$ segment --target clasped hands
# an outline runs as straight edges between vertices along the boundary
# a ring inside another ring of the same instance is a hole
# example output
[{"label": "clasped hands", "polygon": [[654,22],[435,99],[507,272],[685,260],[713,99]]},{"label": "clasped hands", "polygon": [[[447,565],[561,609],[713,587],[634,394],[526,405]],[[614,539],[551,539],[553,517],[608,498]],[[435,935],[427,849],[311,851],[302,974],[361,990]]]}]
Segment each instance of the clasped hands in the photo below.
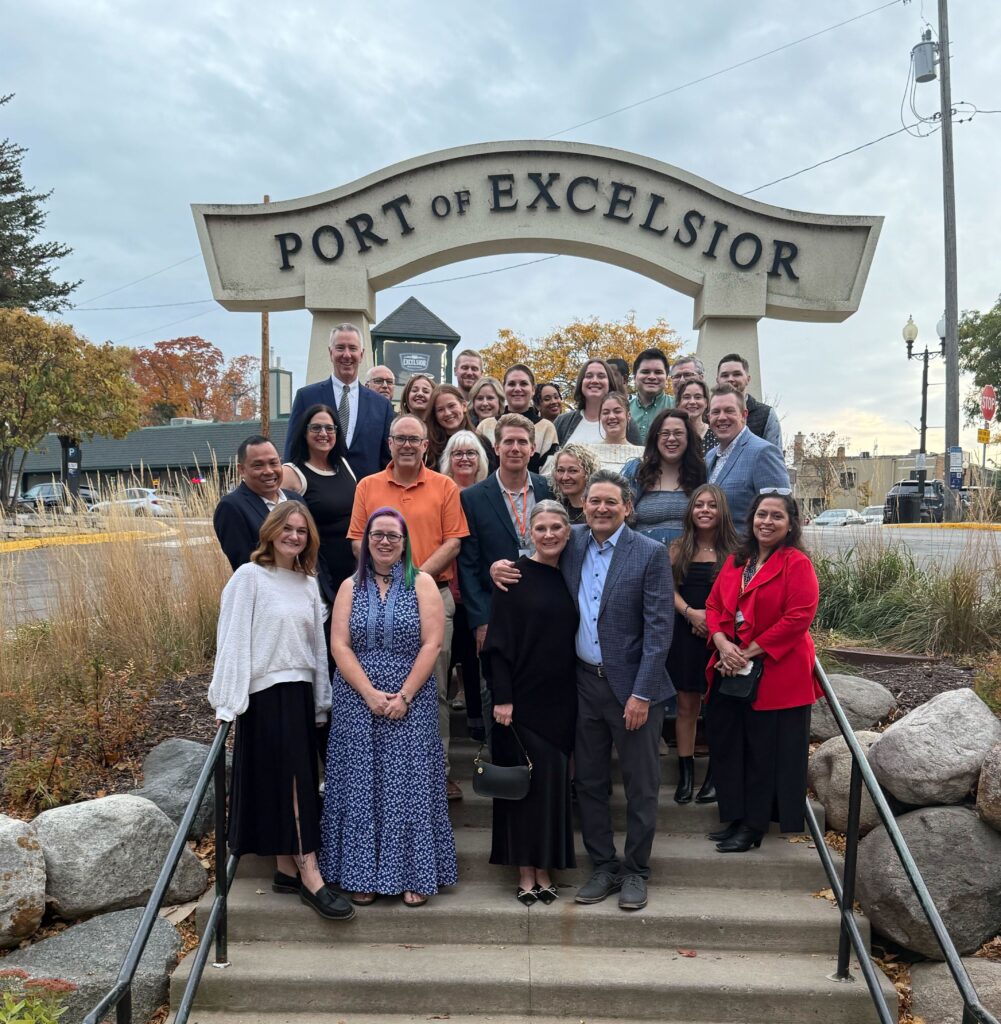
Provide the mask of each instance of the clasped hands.
[{"label": "clasped hands", "polygon": [[716,667],[722,676],[733,676],[737,674],[748,664],[749,658],[745,651],[729,640],[723,639],[716,642],[719,657]]},{"label": "clasped hands", "polygon": [[401,693],[388,693],[372,688],[365,698],[366,704],[374,716],[385,717],[395,721],[401,719],[406,715],[408,707]]}]

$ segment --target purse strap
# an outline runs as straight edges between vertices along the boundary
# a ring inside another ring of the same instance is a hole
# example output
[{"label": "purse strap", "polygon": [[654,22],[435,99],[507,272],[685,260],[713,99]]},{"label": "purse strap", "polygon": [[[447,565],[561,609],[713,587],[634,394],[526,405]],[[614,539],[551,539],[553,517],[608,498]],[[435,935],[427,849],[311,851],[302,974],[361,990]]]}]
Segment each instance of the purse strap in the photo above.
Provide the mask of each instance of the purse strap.
[{"label": "purse strap", "polygon": [[[525,759],[527,765],[530,770],[534,768],[527,751],[519,737],[513,723],[509,727]],[[486,743],[485,739],[481,744],[477,753],[474,759],[474,765],[478,766],[481,762],[481,757]]]}]

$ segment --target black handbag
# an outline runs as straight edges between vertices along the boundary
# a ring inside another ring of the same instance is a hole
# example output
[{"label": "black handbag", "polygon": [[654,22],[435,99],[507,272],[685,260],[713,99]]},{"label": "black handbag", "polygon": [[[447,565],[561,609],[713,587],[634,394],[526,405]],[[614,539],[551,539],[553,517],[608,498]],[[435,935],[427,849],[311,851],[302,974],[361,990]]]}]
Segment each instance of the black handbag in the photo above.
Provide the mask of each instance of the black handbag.
[{"label": "black handbag", "polygon": [[479,795],[494,799],[521,800],[528,794],[531,782],[532,763],[512,723],[510,728],[527,764],[514,766],[499,766],[482,759],[485,743],[482,743],[474,760],[473,789]]},{"label": "black handbag", "polygon": [[764,665],[763,658],[756,658],[750,660],[751,670],[743,675],[726,676],[722,675],[717,666],[714,670],[714,689],[720,694],[747,703],[753,703],[756,699],[761,678],[762,678]]}]

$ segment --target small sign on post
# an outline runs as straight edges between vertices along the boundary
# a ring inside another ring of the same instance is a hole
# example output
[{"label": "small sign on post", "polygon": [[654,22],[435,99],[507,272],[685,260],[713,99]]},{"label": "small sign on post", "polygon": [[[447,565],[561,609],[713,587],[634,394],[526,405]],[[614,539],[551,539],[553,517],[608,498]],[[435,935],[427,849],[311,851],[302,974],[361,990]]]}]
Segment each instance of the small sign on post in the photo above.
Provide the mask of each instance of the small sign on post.
[{"label": "small sign on post", "polygon": [[990,428],[979,428],[978,431],[977,441],[982,444],[986,444],[990,442]]}]

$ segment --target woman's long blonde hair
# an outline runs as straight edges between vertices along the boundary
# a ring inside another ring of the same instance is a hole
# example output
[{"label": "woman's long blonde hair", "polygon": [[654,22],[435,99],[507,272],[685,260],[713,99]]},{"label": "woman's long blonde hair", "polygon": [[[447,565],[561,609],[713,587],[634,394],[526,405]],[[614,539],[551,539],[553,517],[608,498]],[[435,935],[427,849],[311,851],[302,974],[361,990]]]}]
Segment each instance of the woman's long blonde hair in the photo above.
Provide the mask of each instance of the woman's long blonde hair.
[{"label": "woman's long blonde hair", "polygon": [[319,550],[319,536],[315,522],[306,505],[299,501],[290,499],[278,504],[269,514],[260,527],[258,547],[253,551],[250,557],[251,562],[263,566],[270,567],[276,564],[274,545],[292,514],[300,514],[307,524],[308,536],[306,546],[296,557],[294,569],[310,576],[316,575],[316,566]]}]

